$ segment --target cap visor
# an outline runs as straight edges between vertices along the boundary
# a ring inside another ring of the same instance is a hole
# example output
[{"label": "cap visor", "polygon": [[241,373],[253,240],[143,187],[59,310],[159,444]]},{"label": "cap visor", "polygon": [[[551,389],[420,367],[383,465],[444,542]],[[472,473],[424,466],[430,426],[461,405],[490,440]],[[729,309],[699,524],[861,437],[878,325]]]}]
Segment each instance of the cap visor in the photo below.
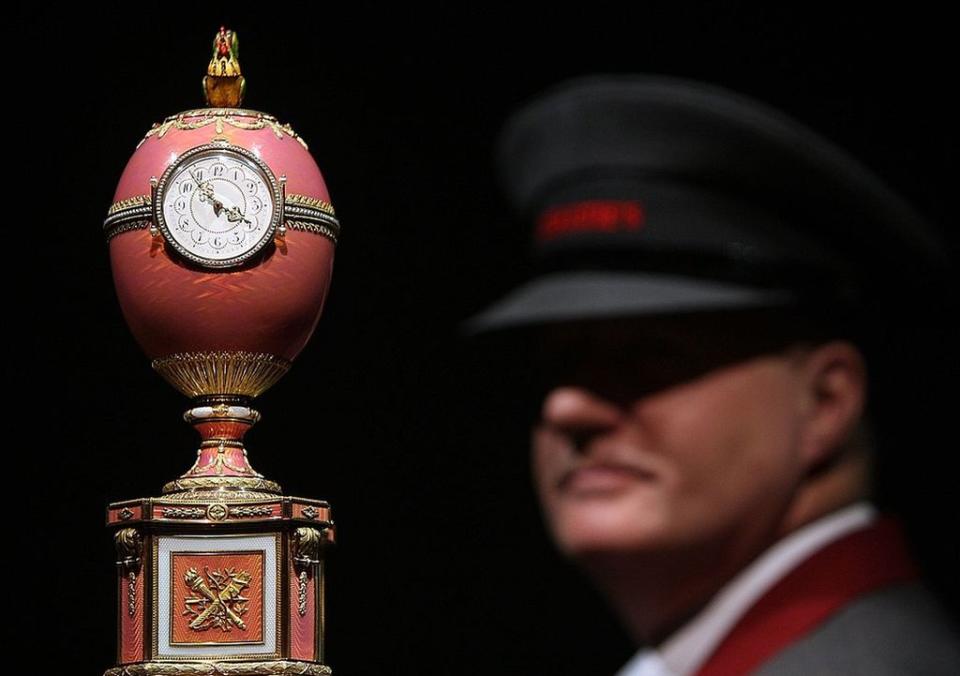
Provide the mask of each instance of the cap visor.
[{"label": "cap visor", "polygon": [[470,337],[496,331],[555,322],[626,317],[633,316],[758,307],[784,304],[795,297],[791,292],[780,289],[767,289],[681,276],[612,272],[587,271],[556,273],[540,277],[518,288],[486,310],[462,323],[461,330]]}]

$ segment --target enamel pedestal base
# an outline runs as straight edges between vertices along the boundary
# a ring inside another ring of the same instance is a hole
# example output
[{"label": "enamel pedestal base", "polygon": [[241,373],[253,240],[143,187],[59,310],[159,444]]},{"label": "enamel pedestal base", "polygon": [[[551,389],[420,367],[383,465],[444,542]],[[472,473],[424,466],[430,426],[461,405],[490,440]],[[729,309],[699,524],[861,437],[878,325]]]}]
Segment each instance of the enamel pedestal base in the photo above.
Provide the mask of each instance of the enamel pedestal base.
[{"label": "enamel pedestal base", "polygon": [[287,660],[277,660],[262,663],[240,662],[196,662],[168,664],[154,662],[134,664],[108,669],[103,676],[255,676],[281,674],[286,675],[319,676],[329,676],[333,671],[325,665]]},{"label": "enamel pedestal base", "polygon": [[328,502],[241,490],[189,492],[110,504],[107,522],[113,531],[118,555],[118,666],[107,671],[105,676],[175,676],[299,674],[314,675],[332,673],[323,663],[324,637],[324,557],[335,537]]}]

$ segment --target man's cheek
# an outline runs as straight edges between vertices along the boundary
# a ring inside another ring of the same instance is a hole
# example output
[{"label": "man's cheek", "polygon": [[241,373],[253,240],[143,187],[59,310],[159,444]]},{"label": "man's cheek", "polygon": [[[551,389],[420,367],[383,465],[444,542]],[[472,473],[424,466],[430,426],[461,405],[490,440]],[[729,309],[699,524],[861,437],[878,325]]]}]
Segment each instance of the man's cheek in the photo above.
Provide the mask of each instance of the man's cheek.
[{"label": "man's cheek", "polygon": [[673,448],[667,465],[660,478],[661,490],[667,500],[672,503],[673,509],[678,515],[687,515],[691,520],[712,521],[720,517],[727,504],[736,499],[744,479],[741,473],[740,460],[735,450],[740,438],[729,430],[717,430],[698,438],[687,437],[681,445]]}]

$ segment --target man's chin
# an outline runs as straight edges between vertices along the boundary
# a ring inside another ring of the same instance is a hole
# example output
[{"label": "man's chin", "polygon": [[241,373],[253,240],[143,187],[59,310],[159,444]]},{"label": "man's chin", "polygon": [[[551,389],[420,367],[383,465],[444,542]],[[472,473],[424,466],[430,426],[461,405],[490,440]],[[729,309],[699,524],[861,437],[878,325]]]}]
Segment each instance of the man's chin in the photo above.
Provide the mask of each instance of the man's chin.
[{"label": "man's chin", "polygon": [[561,550],[572,557],[595,553],[636,552],[643,550],[654,551],[669,544],[671,536],[667,521],[659,510],[648,504],[641,510],[636,502],[621,495],[620,499],[603,499],[567,501],[554,516],[552,527],[554,538]]}]

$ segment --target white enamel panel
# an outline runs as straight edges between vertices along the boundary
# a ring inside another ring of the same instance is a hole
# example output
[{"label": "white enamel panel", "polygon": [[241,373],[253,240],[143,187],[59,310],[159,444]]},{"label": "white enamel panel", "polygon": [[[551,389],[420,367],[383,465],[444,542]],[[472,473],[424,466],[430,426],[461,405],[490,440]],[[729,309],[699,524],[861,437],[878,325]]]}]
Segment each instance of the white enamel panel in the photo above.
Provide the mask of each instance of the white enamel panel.
[{"label": "white enamel panel", "polygon": [[[255,655],[272,655],[277,652],[278,629],[277,624],[277,584],[278,564],[277,557],[279,534],[262,535],[196,536],[158,536],[156,561],[157,599],[156,658],[194,658],[201,659],[207,656]],[[171,552],[215,552],[262,551],[264,555],[263,643],[255,645],[233,645],[229,644],[188,646],[170,644],[170,613],[178,610],[171,608],[171,591],[170,568]]]}]

